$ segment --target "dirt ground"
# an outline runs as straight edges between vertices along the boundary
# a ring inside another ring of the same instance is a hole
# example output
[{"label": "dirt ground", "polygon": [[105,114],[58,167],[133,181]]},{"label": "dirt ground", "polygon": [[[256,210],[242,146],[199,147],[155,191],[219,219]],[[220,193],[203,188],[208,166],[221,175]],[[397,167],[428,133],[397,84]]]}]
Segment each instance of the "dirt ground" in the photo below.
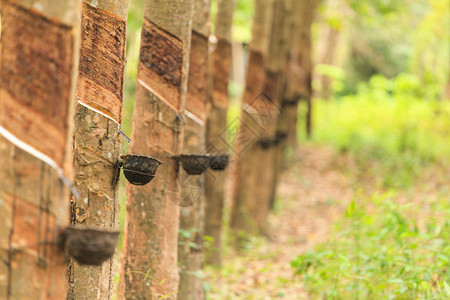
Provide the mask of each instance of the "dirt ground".
[{"label": "dirt ground", "polygon": [[278,189],[278,199],[274,213],[270,214],[269,221],[270,227],[268,237],[256,239],[251,244],[249,249],[243,253],[237,254],[233,249],[226,249],[223,258],[223,266],[220,272],[211,269],[207,270],[207,281],[213,289],[209,294],[209,299],[308,299],[299,279],[293,278],[293,270],[290,265],[292,259],[311,248],[316,244],[326,240],[331,231],[333,223],[346,207],[353,195],[353,189],[349,170],[352,168],[352,163],[344,156],[337,156],[331,149],[308,145],[304,145],[294,155],[293,161],[289,168],[283,171]]},{"label": "dirt ground", "polygon": [[[355,161],[345,154],[338,154],[330,148],[309,144],[301,146],[293,156],[293,160],[282,173],[277,195],[277,203],[274,211],[269,218],[270,227],[268,237],[260,237],[253,240],[246,251],[237,253],[231,248],[224,249],[222,270],[218,271],[211,268],[206,269],[206,282],[211,288],[207,299],[308,299],[300,279],[292,277],[294,272],[289,263],[300,254],[304,253],[329,237],[335,222],[342,215],[351,200],[387,191],[374,189],[378,179],[370,175],[371,171],[358,168]],[[421,212],[413,215],[421,216],[417,219],[419,228],[423,226],[425,220],[433,217],[446,218],[430,208],[433,199],[447,199],[450,191],[450,170],[444,165],[435,165],[421,171],[421,175],[410,188],[396,191],[395,200],[400,205],[408,203],[410,208]]]}]

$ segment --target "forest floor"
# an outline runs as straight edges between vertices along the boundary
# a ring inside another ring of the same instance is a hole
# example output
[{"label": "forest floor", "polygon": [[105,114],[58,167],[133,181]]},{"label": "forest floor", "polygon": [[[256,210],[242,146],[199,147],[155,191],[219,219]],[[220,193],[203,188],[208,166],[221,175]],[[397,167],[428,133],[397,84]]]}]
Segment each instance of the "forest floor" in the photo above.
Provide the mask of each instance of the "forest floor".
[{"label": "forest floor", "polygon": [[294,155],[291,167],[283,171],[278,189],[277,203],[274,211],[269,218],[269,232],[267,237],[256,238],[249,243],[246,249],[237,254],[233,249],[226,249],[223,258],[223,264],[221,272],[217,273],[212,268],[207,270],[207,281],[212,289],[208,296],[211,299],[272,299],[276,298],[295,299],[307,299],[301,282],[293,277],[294,271],[290,263],[296,256],[311,248],[316,244],[325,241],[329,235],[335,220],[345,209],[353,195],[350,170],[351,164],[345,155],[336,156],[332,148],[325,148],[312,145],[307,145],[301,147]]},{"label": "forest floor", "polygon": [[[370,178],[353,157],[346,154],[339,154],[332,148],[310,144],[304,144],[294,153],[291,166],[282,172],[279,186],[276,206],[269,218],[270,227],[268,236],[254,238],[239,252],[229,247],[224,250],[222,267],[220,271],[210,267],[206,267],[206,285],[209,290],[208,299],[309,299],[299,277],[294,277],[294,270],[290,264],[294,258],[326,240],[333,231],[333,224],[342,216],[350,202],[356,197],[369,196],[382,191],[377,190],[374,178]],[[400,203],[407,201],[417,201],[417,204],[432,193],[446,186],[446,181],[450,179],[445,171],[440,172],[445,178],[437,179],[435,170],[431,171],[412,187],[398,193],[396,199]]]}]

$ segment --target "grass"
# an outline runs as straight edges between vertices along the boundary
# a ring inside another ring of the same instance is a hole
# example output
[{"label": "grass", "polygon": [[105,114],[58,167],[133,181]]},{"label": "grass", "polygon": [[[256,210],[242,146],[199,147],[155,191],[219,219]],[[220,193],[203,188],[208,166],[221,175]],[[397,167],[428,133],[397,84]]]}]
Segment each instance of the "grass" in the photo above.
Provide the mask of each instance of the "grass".
[{"label": "grass", "polygon": [[356,95],[345,96],[331,101],[315,101],[313,142],[322,145],[330,145],[339,152],[347,154],[357,162],[355,178],[356,187],[364,188],[368,179],[377,191],[372,198],[362,195],[354,199],[347,208],[345,215],[339,219],[329,240],[294,259],[291,263],[297,278],[304,283],[311,299],[450,299],[450,203],[448,193],[448,174],[450,159],[450,102],[429,100],[424,89],[408,76],[402,75],[391,80],[376,75],[369,83],[362,85]]},{"label": "grass", "polygon": [[[378,76],[373,77],[370,82],[361,86],[357,94],[341,97],[332,101],[324,101],[316,100],[313,115],[314,130],[313,135],[313,142],[320,144],[331,145],[341,152],[347,152],[356,157],[361,165],[361,169],[374,173],[380,180],[379,188],[391,188],[410,187],[424,166],[432,164],[450,164],[450,102],[424,99],[426,93],[417,88],[418,83],[404,75],[391,80]],[[300,128],[299,133],[303,133],[304,129]],[[303,135],[299,139],[304,140]]]},{"label": "grass", "polygon": [[[400,206],[394,202],[395,195],[391,194],[351,202],[346,211],[344,218],[337,224],[335,233],[329,241],[298,257],[292,263],[296,274],[300,276],[314,299],[450,299],[450,290],[448,286],[450,282],[450,223],[449,219],[430,218],[424,223],[424,228],[420,229],[416,220],[421,217],[420,209],[415,211],[409,206]],[[450,205],[447,199],[441,198],[430,204],[434,210],[450,215]]]}]

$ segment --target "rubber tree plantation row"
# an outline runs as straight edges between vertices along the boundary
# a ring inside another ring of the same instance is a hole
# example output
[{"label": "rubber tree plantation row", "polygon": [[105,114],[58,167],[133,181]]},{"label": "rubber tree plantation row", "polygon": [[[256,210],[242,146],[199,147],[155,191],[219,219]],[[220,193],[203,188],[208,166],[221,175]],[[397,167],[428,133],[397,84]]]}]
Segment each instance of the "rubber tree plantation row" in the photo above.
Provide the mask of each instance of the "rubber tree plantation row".
[{"label": "rubber tree plantation row", "polygon": [[[240,117],[236,120],[226,120],[229,101],[228,88],[232,62],[232,24],[235,0],[145,0],[143,15],[131,137],[122,133],[128,2],[121,0],[66,1],[54,0],[1,0],[0,81],[0,276],[0,299],[205,299],[205,293],[201,273],[204,263],[221,266],[224,200],[226,188],[231,190],[231,227],[237,240],[265,232],[267,215],[272,206],[285,148],[295,146],[298,100],[311,101],[311,25],[317,0],[255,0],[252,39],[247,49],[246,76]],[[126,210],[123,249],[117,249],[119,230],[118,212]],[[126,208],[119,205],[119,185],[120,171],[126,179]],[[121,153],[121,142],[129,143],[129,154]],[[204,236],[210,237],[211,246],[204,247]],[[225,186],[230,175],[234,184]],[[216,5],[215,14],[211,15],[211,5]],[[121,262],[115,257],[121,252]]]}]

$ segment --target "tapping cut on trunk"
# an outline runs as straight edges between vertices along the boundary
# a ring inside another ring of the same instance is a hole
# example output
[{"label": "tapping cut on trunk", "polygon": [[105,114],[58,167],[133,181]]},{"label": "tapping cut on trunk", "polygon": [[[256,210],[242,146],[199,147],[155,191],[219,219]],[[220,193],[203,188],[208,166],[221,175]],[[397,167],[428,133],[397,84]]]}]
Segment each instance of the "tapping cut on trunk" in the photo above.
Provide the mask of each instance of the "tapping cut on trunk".
[{"label": "tapping cut on trunk", "polygon": [[[119,158],[121,150],[121,130],[125,61],[127,10],[128,0],[82,0],[81,41],[77,88],[77,102],[74,121],[75,127],[73,139],[74,155],[73,160],[75,185],[82,196],[78,199],[71,198],[71,221],[78,226],[100,226],[105,229],[119,228],[119,188],[118,183],[120,175]],[[85,299],[109,299],[115,289],[116,258],[112,255],[100,264],[81,264],[80,260],[73,256],[67,268],[69,290],[66,300]]]},{"label": "tapping cut on trunk", "polygon": [[0,103],[0,126],[23,142],[52,159],[59,167],[63,167],[68,130],[69,102],[60,100],[68,98],[70,94],[71,78],[65,74],[70,74],[73,68],[73,38],[70,27],[55,20],[47,18],[40,14],[7,1],[2,1],[2,57]]},{"label": "tapping cut on trunk", "polygon": [[139,58],[139,73],[138,77],[146,84],[146,87],[156,94],[162,100],[177,110],[180,110],[180,98],[183,61],[183,41],[174,35],[160,27],[145,17],[142,29],[141,48]]},{"label": "tapping cut on trunk", "polygon": [[81,9],[78,1],[31,0],[0,0],[1,19],[0,66],[0,163],[0,258],[0,299],[65,299],[67,292],[66,268],[63,251],[59,245],[60,231],[69,224],[69,190],[62,185],[72,181],[72,144],[73,114],[75,103],[76,75],[78,71],[79,21]]},{"label": "tapping cut on trunk", "polygon": [[[130,146],[130,153],[149,153],[164,164],[151,184],[144,186],[127,185],[126,218],[125,217],[124,244],[118,299],[159,299],[161,295],[173,295],[178,298],[179,277],[177,256],[180,203],[180,164],[172,156],[181,155],[183,148],[184,120],[179,116],[183,115],[186,95],[192,19],[193,0],[145,0],[143,27],[141,34],[141,41],[133,117],[133,127],[131,137],[133,142]],[[139,272],[146,273],[150,276],[143,277]]]},{"label": "tapping cut on trunk", "polygon": [[208,67],[207,69],[208,61],[208,41],[207,37],[193,30],[192,32],[190,64],[189,67],[188,91],[186,97],[186,104],[185,109],[204,122],[206,121],[208,110],[207,106],[208,96],[207,90],[208,88]]},{"label": "tapping cut on trunk", "polygon": [[121,123],[121,118],[123,94],[123,78],[125,55],[125,42],[126,36],[125,21],[117,16],[83,2],[82,11],[82,33],[81,37],[80,60],[77,99],[83,104],[98,111],[119,124]]}]

